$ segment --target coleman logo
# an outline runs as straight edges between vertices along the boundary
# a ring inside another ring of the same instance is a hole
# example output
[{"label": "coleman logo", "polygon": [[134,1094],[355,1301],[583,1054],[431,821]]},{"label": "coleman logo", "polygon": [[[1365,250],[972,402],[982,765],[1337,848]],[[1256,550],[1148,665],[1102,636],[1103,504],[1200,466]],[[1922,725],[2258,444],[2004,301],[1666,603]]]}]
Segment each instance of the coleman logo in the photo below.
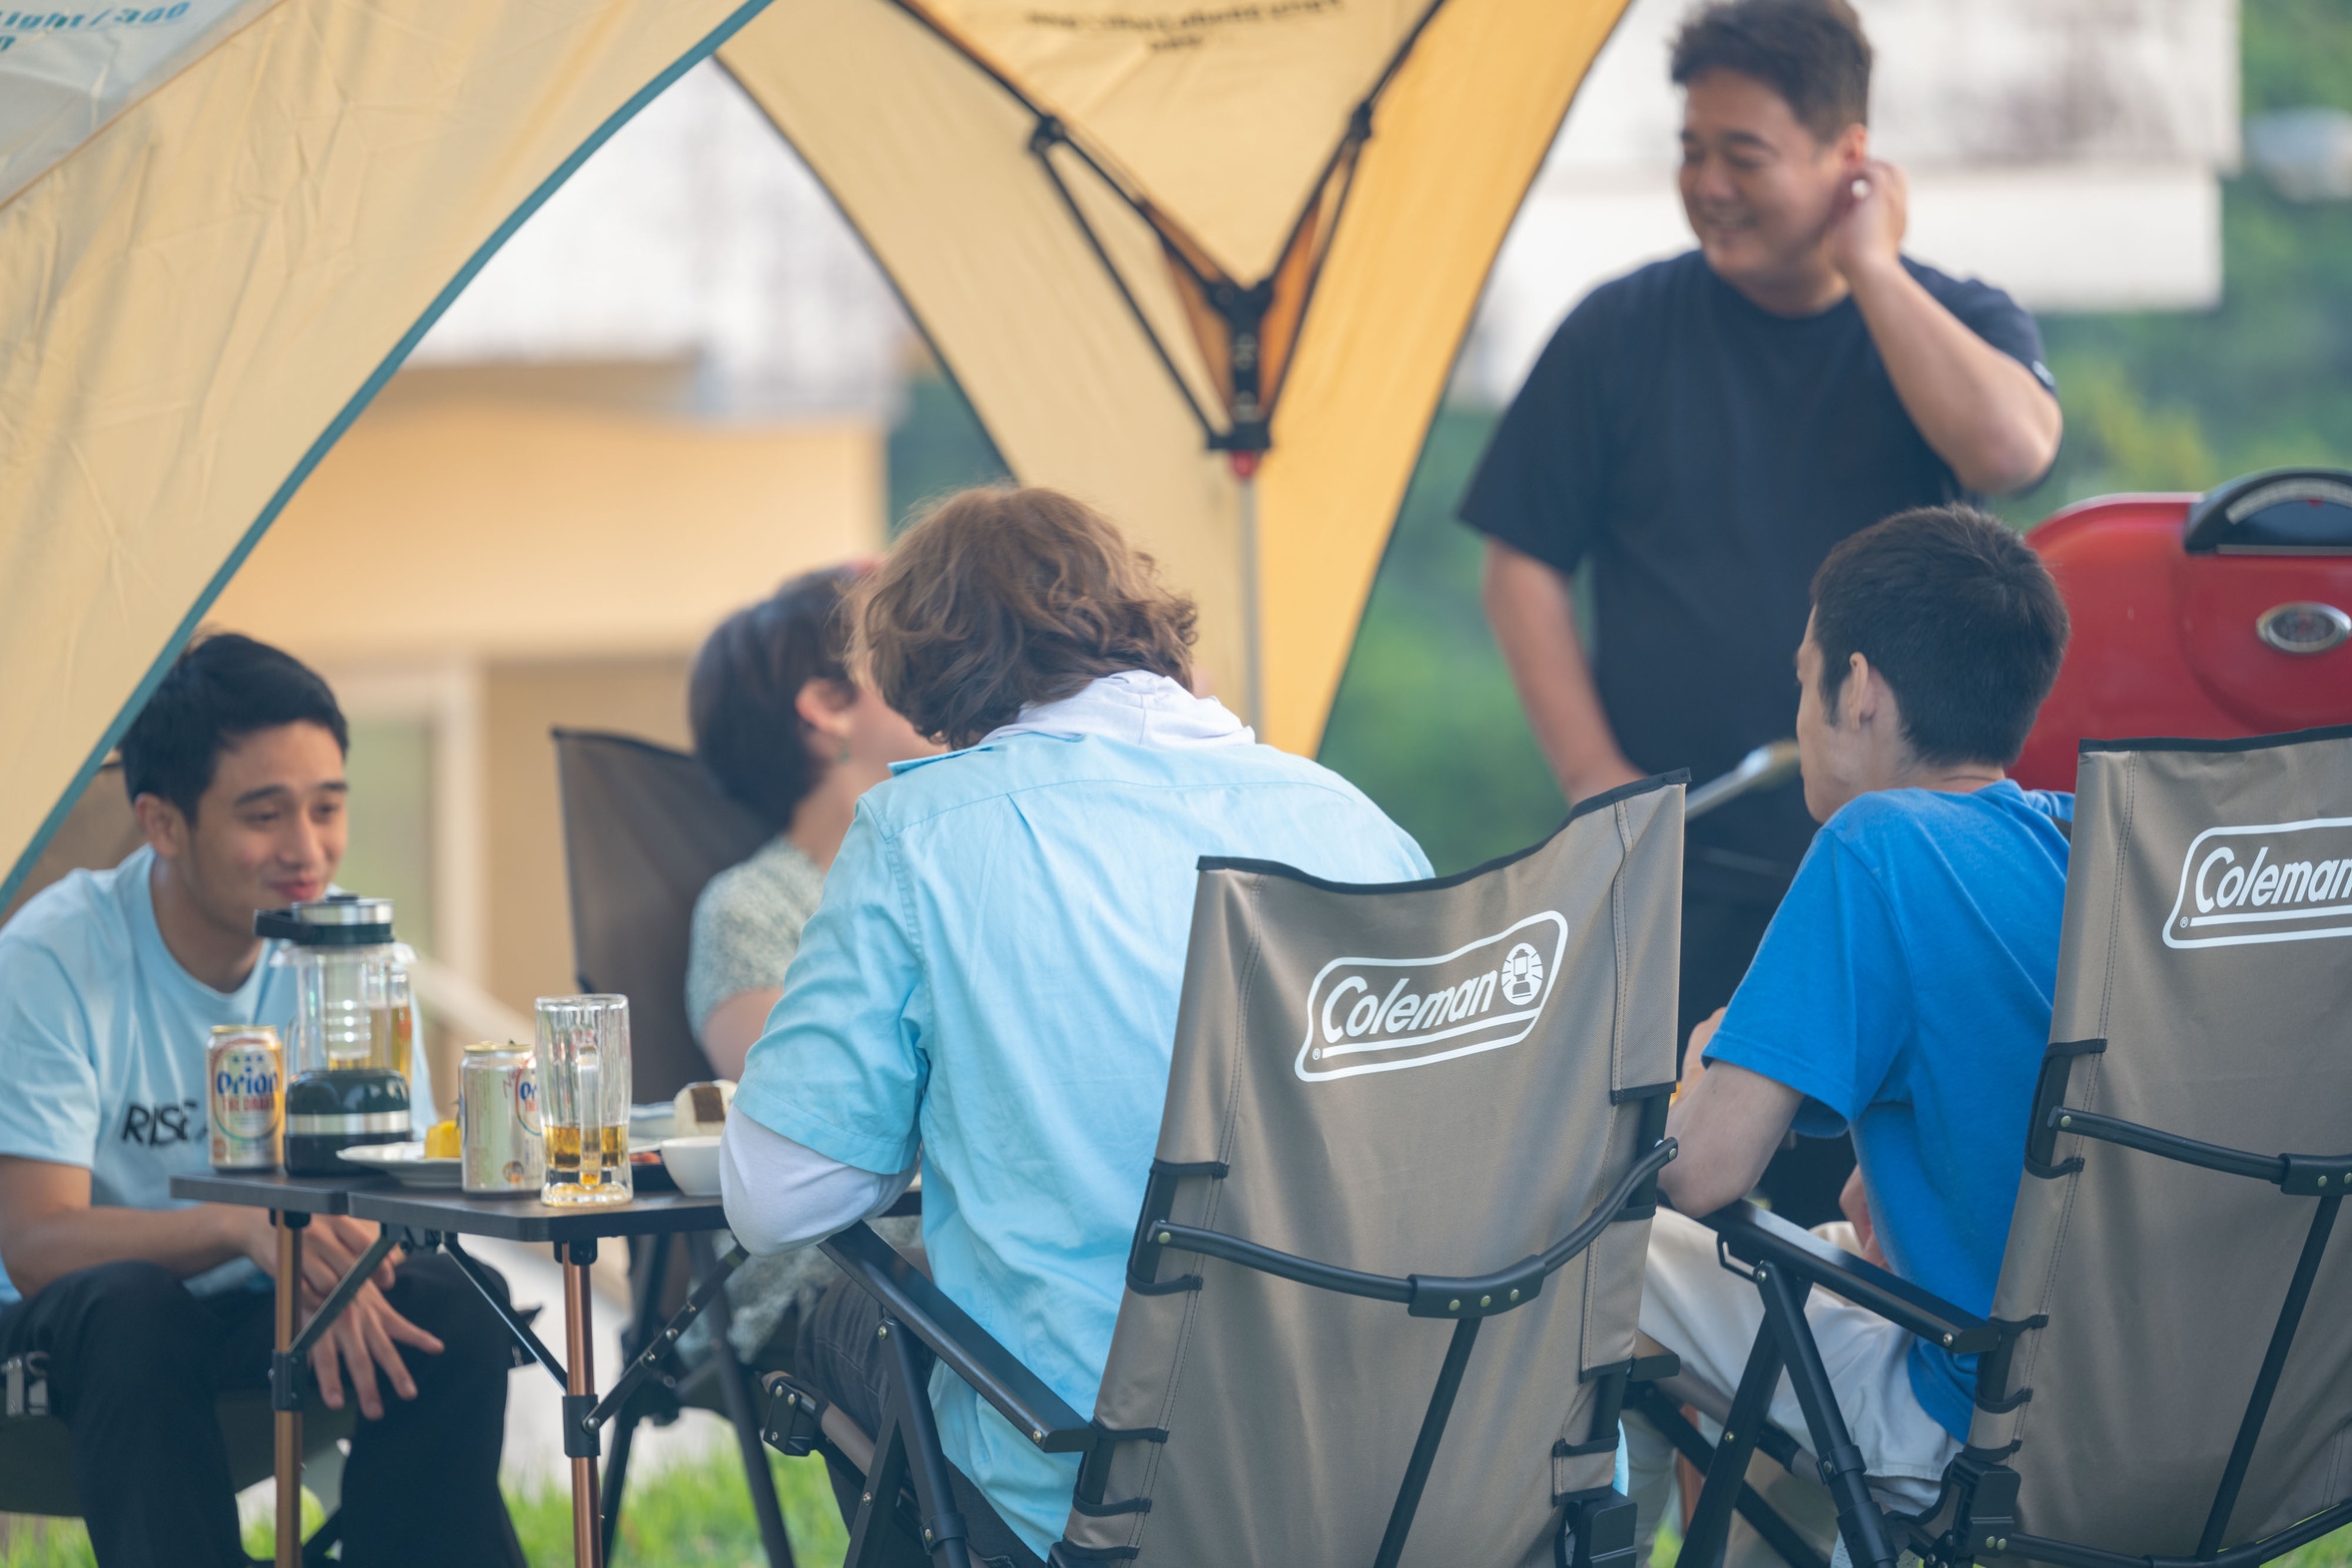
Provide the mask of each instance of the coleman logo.
[{"label": "coleman logo", "polygon": [[2194,839],[2183,859],[2177,895],[2163,933],[2167,945],[2177,948],[2254,944],[2352,935],[2352,816],[2275,824],[2208,828]]},{"label": "coleman logo", "polygon": [[1436,957],[1400,959],[1348,957],[1331,960],[1316,975],[1308,995],[1306,1036],[1294,1067],[1298,1077],[1310,1082],[1423,1066],[1512,1045],[1530,1033],[1547,1000],[1564,954],[1568,924],[1555,910],[1524,918],[1501,932]]}]

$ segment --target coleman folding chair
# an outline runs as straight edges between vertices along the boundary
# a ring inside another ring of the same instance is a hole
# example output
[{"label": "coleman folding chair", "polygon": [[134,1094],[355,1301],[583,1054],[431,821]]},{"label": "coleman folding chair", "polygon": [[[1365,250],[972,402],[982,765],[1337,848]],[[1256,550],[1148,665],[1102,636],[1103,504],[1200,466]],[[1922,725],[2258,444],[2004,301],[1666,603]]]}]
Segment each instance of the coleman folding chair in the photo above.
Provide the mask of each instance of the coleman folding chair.
[{"label": "coleman folding chair", "polygon": [[[632,737],[554,730],[576,970],[582,991],[626,994],[630,999],[634,1100],[667,1101],[688,1083],[709,1079],[714,1072],[694,1038],[684,996],[692,910],[710,877],[747,857],[773,834],[764,821],[717,790],[694,757]],[[667,1424],[685,1406],[713,1409],[735,1426],[754,1508],[772,1568],[789,1568],[793,1558],[759,1435],[757,1389],[729,1343],[727,1297],[715,1289],[701,1296],[713,1317],[710,1355],[692,1368],[673,1352],[617,1412],[601,1504],[606,1555],[611,1552],[636,1427],[646,1419]],[[708,1236],[683,1239],[690,1259],[672,1253],[672,1236],[632,1242],[633,1322],[623,1336],[623,1356],[634,1357],[664,1333],[663,1317],[687,1292],[689,1275],[708,1281],[715,1266]]]},{"label": "coleman folding chair", "polygon": [[1166,1102],[1106,1370],[1091,1417],[1071,1408],[902,1258],[861,1226],[825,1244],[851,1278],[881,1301],[891,1359],[882,1431],[866,1434],[792,1378],[771,1378],[770,1441],[789,1453],[822,1449],[867,1477],[846,1563],[871,1568],[895,1532],[944,1568],[970,1563],[924,1389],[934,1361],[961,1377],[1043,1451],[1081,1456],[1057,1564],[1523,1565],[1630,1568],[1632,1507],[1610,1484],[1627,1383],[1673,1365],[1636,1363],[1635,1329],[1671,1074],[1681,858],[1681,776],[1595,796],[1543,845],[1450,879],[1381,886],[1339,886],[1266,861],[1202,860]]},{"label": "coleman folding chair", "polygon": [[[1991,1317],[1980,1318],[1741,1204],[1708,1218],[1728,1266],[1756,1280],[1767,1319],[1712,1452],[1654,1390],[1635,1397],[1708,1473],[1682,1552],[1684,1568],[1717,1568],[1734,1508],[1762,1526],[1766,1512],[1741,1480],[1758,1445],[1797,1473],[1819,1464],[1851,1562],[1891,1567],[1904,1549],[1937,1566],[2013,1559],[2080,1568],[2253,1568],[2352,1521],[2352,1259],[2329,1240],[2352,1169],[2352,1155],[2300,1153],[2352,1144],[2352,727],[2238,741],[2083,742],[2052,1035],[2023,1141],[2024,1173]],[[1810,1289],[1830,1290],[1978,1362],[1974,1424],[1932,1507],[1915,1516],[1887,1513],[1872,1498],[1801,1308]],[[1806,1418],[1803,1437],[1774,1431],[1760,1418],[1784,1364]]]}]

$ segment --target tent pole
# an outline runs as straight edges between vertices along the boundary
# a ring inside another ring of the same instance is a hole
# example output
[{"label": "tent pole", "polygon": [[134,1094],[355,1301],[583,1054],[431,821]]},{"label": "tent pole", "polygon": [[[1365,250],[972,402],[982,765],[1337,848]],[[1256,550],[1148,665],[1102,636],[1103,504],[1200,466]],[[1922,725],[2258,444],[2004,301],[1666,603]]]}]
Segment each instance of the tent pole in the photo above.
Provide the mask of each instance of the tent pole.
[{"label": "tent pole", "polygon": [[1249,723],[1258,731],[1260,741],[1266,741],[1267,716],[1265,712],[1258,509],[1254,476],[1237,475],[1242,603],[1244,626],[1244,695]]}]

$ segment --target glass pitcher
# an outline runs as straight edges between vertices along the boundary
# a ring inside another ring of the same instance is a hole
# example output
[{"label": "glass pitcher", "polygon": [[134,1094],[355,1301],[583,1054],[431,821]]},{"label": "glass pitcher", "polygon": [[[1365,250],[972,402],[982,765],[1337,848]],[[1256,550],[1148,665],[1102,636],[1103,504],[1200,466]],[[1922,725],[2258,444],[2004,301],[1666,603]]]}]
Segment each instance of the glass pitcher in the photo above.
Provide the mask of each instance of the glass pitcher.
[{"label": "glass pitcher", "polygon": [[256,933],[288,944],[272,959],[294,970],[295,1006],[289,1047],[285,1167],[293,1174],[329,1174],[353,1170],[338,1158],[342,1149],[357,1145],[399,1142],[409,1138],[414,1024],[407,949],[393,940],[391,901],[340,894],[325,899],[255,914]]}]

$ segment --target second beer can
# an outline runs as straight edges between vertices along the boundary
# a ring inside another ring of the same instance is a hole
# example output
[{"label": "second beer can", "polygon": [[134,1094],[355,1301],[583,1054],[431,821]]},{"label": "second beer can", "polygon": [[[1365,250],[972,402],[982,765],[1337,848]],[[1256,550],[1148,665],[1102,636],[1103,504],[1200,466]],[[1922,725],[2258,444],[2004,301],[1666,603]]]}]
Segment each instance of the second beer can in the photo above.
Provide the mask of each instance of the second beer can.
[{"label": "second beer can", "polygon": [[531,1048],[484,1041],[467,1047],[462,1060],[459,1111],[462,1190],[469,1193],[538,1196],[544,1177],[545,1159]]},{"label": "second beer can", "polygon": [[221,1025],[212,1027],[207,1052],[208,1110],[210,1164],[219,1171],[271,1171],[281,1164],[284,1117],[283,1050],[276,1030],[269,1025]]}]

